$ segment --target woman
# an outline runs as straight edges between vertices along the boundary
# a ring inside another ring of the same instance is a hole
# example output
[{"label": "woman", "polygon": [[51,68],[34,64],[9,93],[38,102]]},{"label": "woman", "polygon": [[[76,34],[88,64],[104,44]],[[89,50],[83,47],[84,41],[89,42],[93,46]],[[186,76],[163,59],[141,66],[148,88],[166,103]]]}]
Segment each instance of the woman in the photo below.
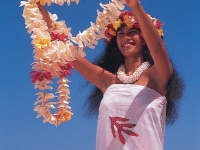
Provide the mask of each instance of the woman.
[{"label": "woman", "polygon": [[[143,9],[141,3],[137,0],[126,0],[126,3],[133,13],[137,21],[138,25],[129,26],[127,22],[123,22],[124,13],[122,16],[120,27],[116,28],[110,40],[107,44],[104,54],[96,61],[96,65],[91,63],[84,58],[77,56],[76,60],[73,63],[78,72],[96,87],[86,103],[88,106],[88,112],[91,114],[99,110],[97,133],[97,139],[96,150],[162,150],[163,148],[165,120],[167,116],[167,122],[172,123],[176,118],[176,104],[182,93],[182,82],[178,77],[171,63],[161,37],[158,33],[158,31]],[[51,21],[46,10],[39,4],[38,5],[49,28],[51,27]],[[132,14],[126,12],[130,17]],[[167,106],[167,114],[166,113],[166,104]]]}]

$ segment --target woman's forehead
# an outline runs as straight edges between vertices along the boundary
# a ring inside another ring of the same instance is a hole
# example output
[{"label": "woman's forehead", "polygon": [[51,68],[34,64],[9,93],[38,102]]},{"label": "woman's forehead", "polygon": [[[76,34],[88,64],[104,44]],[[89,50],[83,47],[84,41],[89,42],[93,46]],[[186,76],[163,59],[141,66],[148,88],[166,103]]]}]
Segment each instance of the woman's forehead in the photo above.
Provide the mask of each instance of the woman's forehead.
[{"label": "woman's forehead", "polygon": [[120,29],[119,27],[117,31],[123,31],[136,30],[139,32],[142,31],[138,28],[133,28],[135,27],[131,28],[125,27],[120,27]]}]

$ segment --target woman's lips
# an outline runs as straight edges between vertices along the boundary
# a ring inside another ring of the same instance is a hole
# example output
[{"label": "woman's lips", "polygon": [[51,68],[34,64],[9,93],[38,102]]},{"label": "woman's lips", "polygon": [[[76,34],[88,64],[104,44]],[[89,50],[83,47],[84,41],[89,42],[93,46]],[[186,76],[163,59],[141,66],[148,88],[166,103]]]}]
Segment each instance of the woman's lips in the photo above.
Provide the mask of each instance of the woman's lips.
[{"label": "woman's lips", "polygon": [[135,43],[133,42],[127,42],[129,43],[125,43],[121,46],[124,47],[130,47],[135,45]]}]

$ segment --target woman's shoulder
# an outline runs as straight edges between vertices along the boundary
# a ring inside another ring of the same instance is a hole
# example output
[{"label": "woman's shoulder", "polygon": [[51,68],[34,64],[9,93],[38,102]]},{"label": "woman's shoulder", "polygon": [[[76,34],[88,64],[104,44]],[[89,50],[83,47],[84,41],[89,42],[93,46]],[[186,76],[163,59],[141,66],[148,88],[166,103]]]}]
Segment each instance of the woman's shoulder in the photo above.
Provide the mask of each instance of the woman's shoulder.
[{"label": "woman's shoulder", "polygon": [[156,70],[154,65],[146,71],[146,77],[148,78],[148,82],[147,87],[148,87],[155,90],[156,91],[162,95],[165,95],[166,93],[167,83],[164,83],[160,82],[159,77],[157,74]]},{"label": "woman's shoulder", "polygon": [[102,83],[101,81],[102,85],[100,90],[104,93],[108,87],[112,85],[113,84],[117,83],[116,80],[117,80],[116,76],[117,75],[106,70],[104,70],[104,72],[101,78],[102,78]]}]

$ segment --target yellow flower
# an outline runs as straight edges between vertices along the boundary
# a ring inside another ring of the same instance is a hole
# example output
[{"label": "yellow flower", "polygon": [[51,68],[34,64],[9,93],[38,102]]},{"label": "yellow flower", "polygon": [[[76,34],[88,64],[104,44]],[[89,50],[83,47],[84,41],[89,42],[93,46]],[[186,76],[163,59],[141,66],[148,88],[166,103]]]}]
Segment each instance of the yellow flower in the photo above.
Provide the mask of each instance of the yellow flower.
[{"label": "yellow flower", "polygon": [[56,116],[57,122],[58,126],[59,125],[63,122],[66,122],[70,120],[72,115],[72,113],[64,109],[61,109],[60,112],[60,114]]},{"label": "yellow flower", "polygon": [[50,39],[44,38],[39,38],[41,39],[37,39],[33,40],[33,44],[34,44],[36,48],[41,49],[49,46],[50,42]]},{"label": "yellow flower", "polygon": [[117,30],[121,25],[122,21],[119,19],[117,20],[113,23],[113,27],[117,32]]},{"label": "yellow flower", "polygon": [[162,29],[158,29],[158,32],[161,37],[165,36],[164,35],[163,30]]},{"label": "yellow flower", "polygon": [[37,54],[35,55],[41,59],[45,59],[45,58],[43,54],[43,50],[41,49],[35,49],[35,51]]}]

